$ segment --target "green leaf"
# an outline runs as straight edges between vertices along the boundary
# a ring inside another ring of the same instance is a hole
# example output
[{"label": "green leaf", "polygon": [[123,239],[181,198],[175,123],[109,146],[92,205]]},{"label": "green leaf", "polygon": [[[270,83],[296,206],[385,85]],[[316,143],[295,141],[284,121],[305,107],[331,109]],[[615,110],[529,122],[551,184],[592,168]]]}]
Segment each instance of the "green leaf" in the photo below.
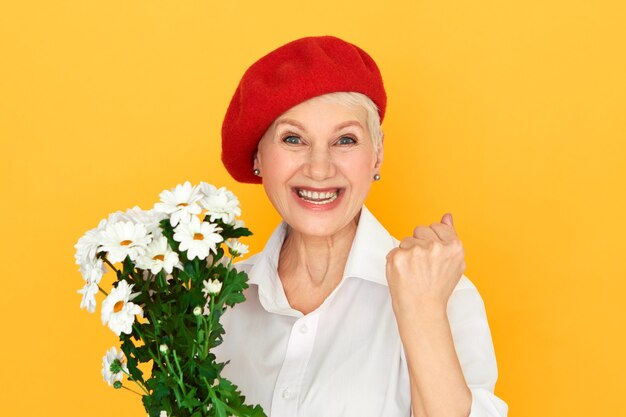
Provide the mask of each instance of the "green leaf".
[{"label": "green leaf", "polygon": [[138,357],[137,350],[133,343],[128,335],[123,334],[119,337],[122,342],[121,349],[124,353],[126,357],[127,361],[127,366],[130,374],[134,380],[143,382],[143,373],[137,366],[139,362]]},{"label": "green leaf", "polygon": [[181,407],[185,407],[191,410],[203,404],[196,397],[197,388],[193,387],[195,388],[193,388],[187,392],[187,394],[181,403]]},{"label": "green leaf", "polygon": [[224,223],[218,220],[218,225],[224,230],[220,233],[224,238],[225,240],[231,238],[236,238],[250,236],[252,235],[252,232],[248,229],[244,227],[239,228],[235,228],[234,225]]},{"label": "green leaf", "polygon": [[193,261],[188,261],[184,263],[184,270],[185,272],[190,278],[194,277],[197,273],[196,274],[196,269]]}]

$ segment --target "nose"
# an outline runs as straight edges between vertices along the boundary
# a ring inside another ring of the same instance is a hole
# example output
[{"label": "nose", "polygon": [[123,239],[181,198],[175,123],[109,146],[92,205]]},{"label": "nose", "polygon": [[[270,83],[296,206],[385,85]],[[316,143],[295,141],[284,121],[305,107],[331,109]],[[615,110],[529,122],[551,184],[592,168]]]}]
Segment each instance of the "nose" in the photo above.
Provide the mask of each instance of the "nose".
[{"label": "nose", "polygon": [[329,149],[323,149],[320,148],[316,149],[312,149],[308,155],[308,160],[305,166],[305,175],[316,181],[322,181],[331,178],[335,175],[335,166],[330,153]]}]

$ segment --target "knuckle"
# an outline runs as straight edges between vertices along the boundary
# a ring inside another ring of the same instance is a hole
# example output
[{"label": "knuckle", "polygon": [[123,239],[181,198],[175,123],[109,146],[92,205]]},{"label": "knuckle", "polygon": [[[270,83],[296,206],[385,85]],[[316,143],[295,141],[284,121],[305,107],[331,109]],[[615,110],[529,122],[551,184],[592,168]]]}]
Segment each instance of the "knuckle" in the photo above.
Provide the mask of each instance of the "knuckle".
[{"label": "knuckle", "polygon": [[421,225],[414,228],[413,235],[415,236],[419,233],[424,231],[428,228],[425,226],[423,226]]},{"label": "knuckle", "polygon": [[411,256],[420,256],[420,255],[423,251],[421,244],[417,244],[412,247],[409,249]]},{"label": "knuckle", "polygon": [[458,239],[455,239],[451,241],[449,246],[453,253],[462,253],[463,251],[463,246],[462,242]]}]

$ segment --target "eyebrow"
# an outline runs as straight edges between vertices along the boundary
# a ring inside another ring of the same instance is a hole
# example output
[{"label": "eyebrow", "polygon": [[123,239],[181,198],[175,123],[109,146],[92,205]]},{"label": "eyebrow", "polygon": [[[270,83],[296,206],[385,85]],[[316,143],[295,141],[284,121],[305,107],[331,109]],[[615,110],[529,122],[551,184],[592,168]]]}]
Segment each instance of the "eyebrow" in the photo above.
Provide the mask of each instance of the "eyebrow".
[{"label": "eyebrow", "polygon": [[[289,124],[295,126],[304,131],[307,129],[299,122],[293,119],[283,118],[276,120],[275,128],[282,124]],[[355,120],[350,120],[340,124],[336,126],[335,130],[337,131],[350,126],[356,126],[363,129],[362,125],[359,121]]]}]

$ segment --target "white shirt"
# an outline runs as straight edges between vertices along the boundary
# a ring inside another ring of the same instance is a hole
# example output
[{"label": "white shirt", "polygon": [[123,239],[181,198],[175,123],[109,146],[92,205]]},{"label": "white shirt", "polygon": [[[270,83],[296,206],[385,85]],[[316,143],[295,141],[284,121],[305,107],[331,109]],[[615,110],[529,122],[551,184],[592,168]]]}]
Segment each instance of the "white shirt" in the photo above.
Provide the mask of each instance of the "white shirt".
[{"label": "white shirt", "polygon": [[[222,374],[240,388],[248,404],[260,404],[269,417],[407,417],[411,415],[411,400],[408,368],[391,303],[385,272],[386,256],[398,243],[364,206],[341,282],[318,309],[306,315],[290,307],[278,275],[278,257],[289,226],[283,221],[270,237],[263,251],[237,264],[237,269],[247,271],[250,287],[245,291],[246,301],[227,311],[222,318],[225,334],[223,344],[214,349],[218,361],[229,361]],[[483,301],[475,287],[464,274],[449,299],[447,311],[456,351],[467,383],[472,393],[471,417],[506,417],[508,409],[507,404],[493,394],[498,372]]]}]

